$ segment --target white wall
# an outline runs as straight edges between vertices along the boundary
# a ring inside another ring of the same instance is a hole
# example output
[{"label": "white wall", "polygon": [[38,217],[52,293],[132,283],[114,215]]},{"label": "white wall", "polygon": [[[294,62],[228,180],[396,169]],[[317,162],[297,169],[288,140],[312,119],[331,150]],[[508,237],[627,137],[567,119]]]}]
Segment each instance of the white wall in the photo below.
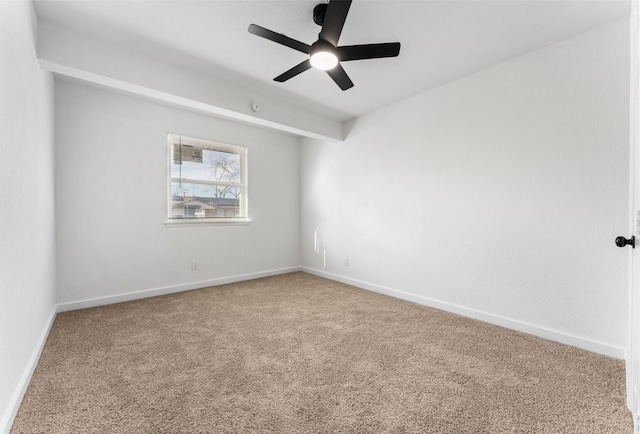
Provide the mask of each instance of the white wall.
[{"label": "white wall", "polygon": [[[299,145],[296,137],[214,118],[66,81],[56,80],[56,205],[58,301],[68,308],[81,307],[77,302],[104,297],[116,302],[122,294],[146,291],[154,293],[205,286],[233,276],[253,277],[299,267]],[[168,132],[248,147],[249,213],[252,220],[250,225],[165,228],[166,215],[167,137]],[[200,270],[191,271],[191,260],[199,260]]]},{"label": "white wall", "polygon": [[55,312],[54,206],[53,81],[51,74],[40,71],[35,54],[35,16],[30,2],[24,1],[0,2],[0,162],[0,292],[0,432],[8,431],[37,359]]},{"label": "white wall", "polygon": [[[306,138],[301,152],[302,248],[303,266],[316,273],[619,357],[625,347],[627,308],[627,251],[614,247],[614,237],[628,232],[628,22],[623,19],[499,65],[359,118],[352,124],[344,144],[319,143]],[[314,252],[314,230],[320,231],[321,252]],[[348,256],[350,267],[343,266]]]}]

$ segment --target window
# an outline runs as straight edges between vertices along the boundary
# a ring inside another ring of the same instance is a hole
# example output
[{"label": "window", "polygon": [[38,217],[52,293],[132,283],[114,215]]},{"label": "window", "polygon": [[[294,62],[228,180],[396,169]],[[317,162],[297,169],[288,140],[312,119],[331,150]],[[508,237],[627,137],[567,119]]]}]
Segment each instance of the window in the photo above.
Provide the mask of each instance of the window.
[{"label": "window", "polygon": [[169,162],[168,201],[168,218],[170,223],[234,222],[247,221],[246,148],[242,147],[171,134],[168,134]]}]

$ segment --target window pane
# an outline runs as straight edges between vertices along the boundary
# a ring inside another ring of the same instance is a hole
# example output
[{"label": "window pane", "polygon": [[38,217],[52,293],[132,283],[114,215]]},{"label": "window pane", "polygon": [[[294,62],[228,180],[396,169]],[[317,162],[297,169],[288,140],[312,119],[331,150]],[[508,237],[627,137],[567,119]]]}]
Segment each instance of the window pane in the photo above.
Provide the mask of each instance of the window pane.
[{"label": "window pane", "polygon": [[233,218],[247,219],[247,213],[246,158],[246,148],[238,146],[214,142],[207,140],[168,134],[169,162],[168,219],[187,218],[191,219],[204,218]]},{"label": "window pane", "polygon": [[204,218],[227,217],[245,217],[240,215],[240,209],[241,189],[238,187],[233,187],[222,185],[205,185],[189,183],[172,182],[171,218]]},{"label": "window pane", "polygon": [[[180,165],[181,156],[180,152],[181,148],[180,145],[174,145],[172,153],[173,157],[171,163],[171,177],[195,180],[208,181],[235,182],[239,184],[241,180],[240,171],[240,155],[232,153],[205,149],[202,149],[202,162],[188,161],[183,161]],[[182,159],[187,159],[185,151],[185,155]]]}]

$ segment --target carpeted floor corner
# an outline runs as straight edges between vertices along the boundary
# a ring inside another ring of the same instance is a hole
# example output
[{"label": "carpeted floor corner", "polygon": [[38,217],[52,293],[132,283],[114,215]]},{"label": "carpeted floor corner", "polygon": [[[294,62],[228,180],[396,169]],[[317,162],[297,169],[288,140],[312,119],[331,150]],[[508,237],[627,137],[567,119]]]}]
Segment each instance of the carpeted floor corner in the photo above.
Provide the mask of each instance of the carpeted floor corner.
[{"label": "carpeted floor corner", "polygon": [[624,362],[299,272],[273,277],[59,314],[10,433],[430,433],[449,434],[550,433],[631,434],[634,426],[625,405]]}]

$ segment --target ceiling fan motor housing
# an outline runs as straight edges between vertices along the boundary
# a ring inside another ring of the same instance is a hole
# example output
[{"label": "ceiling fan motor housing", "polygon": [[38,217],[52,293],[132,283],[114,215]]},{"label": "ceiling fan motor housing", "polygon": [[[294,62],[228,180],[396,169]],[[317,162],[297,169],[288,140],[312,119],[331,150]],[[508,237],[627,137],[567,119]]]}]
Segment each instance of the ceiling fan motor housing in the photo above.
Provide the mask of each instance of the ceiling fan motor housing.
[{"label": "ceiling fan motor housing", "polygon": [[333,45],[321,38],[318,39],[318,40],[311,45],[310,51],[310,55],[312,56],[316,53],[322,51],[326,51],[333,52],[335,51],[335,47]]}]

